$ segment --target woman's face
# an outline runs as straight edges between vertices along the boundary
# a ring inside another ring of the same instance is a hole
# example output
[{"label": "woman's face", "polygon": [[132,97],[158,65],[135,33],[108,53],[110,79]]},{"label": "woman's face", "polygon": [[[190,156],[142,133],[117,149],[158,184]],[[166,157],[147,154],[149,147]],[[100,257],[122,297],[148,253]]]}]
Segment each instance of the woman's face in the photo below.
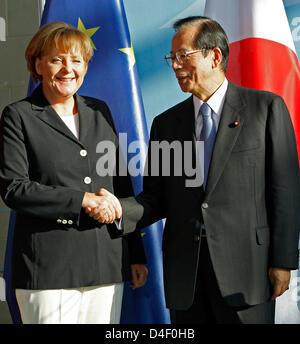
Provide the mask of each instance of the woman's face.
[{"label": "woman's face", "polygon": [[87,65],[78,50],[63,52],[52,47],[46,55],[36,59],[35,65],[37,73],[42,76],[42,82],[44,94],[50,103],[64,102],[68,98],[73,97],[82,84],[87,70]]}]

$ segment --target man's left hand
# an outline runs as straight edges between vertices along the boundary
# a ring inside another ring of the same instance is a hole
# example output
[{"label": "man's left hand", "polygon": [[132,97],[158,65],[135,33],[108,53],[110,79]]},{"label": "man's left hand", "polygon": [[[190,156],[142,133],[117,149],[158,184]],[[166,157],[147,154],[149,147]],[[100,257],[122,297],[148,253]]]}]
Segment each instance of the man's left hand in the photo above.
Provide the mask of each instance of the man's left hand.
[{"label": "man's left hand", "polygon": [[131,287],[134,291],[137,288],[142,287],[146,283],[148,272],[146,265],[142,264],[133,264],[131,265],[132,279]]}]

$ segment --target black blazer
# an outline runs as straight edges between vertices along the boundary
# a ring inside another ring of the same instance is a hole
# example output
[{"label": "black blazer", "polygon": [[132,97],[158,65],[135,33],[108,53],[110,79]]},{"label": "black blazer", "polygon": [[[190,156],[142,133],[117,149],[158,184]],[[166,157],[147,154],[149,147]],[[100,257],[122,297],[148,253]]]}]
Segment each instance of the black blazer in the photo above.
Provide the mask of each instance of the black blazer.
[{"label": "black blazer", "polygon": [[93,98],[76,96],[78,106],[80,126],[79,140],[74,136],[47,101],[43,95],[42,88],[38,87],[30,97],[5,107],[1,120],[0,143],[1,161],[0,170],[1,195],[6,205],[16,211],[16,220],[14,232],[12,263],[12,284],[13,288],[38,289],[67,288],[98,285],[126,280],[131,278],[129,263],[145,263],[145,258],[140,235],[135,234],[126,238],[115,238],[114,226],[97,223],[86,214],[81,206],[84,192],[98,192],[99,188],[104,187],[120,197],[133,195],[129,177],[99,176],[96,171],[97,161],[104,153],[97,153],[97,144],[104,140],[112,141],[118,149],[118,141],[110,111],[104,102]]},{"label": "black blazer", "polygon": [[[229,82],[211,162],[206,191],[201,187],[186,187],[186,181],[191,178],[183,171],[183,176],[176,176],[171,167],[171,177],[160,175],[144,177],[144,190],[137,198],[137,202],[132,198],[123,200],[125,231],[133,228],[137,229],[166,216],[162,247],[163,253],[165,291],[167,307],[175,309],[187,309],[191,306],[194,295],[199,254],[201,225],[205,223],[208,244],[213,266],[222,295],[229,304],[236,306],[254,305],[264,302],[270,297],[270,286],[267,269],[272,266],[293,269],[298,268],[298,242],[300,223],[300,201],[299,166],[294,133],[288,111],[281,97],[270,93],[239,87]],[[195,141],[193,101],[190,97],[154,119],[151,131],[151,142],[156,141]],[[195,159],[195,147],[192,155]]]}]

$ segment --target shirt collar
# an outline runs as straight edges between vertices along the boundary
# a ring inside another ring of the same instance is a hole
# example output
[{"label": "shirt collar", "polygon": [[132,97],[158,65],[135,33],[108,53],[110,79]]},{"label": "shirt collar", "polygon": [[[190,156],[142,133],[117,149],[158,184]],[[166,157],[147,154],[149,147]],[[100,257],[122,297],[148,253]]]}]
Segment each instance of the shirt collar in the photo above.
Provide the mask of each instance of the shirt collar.
[{"label": "shirt collar", "polygon": [[[223,82],[219,87],[209,99],[207,103],[211,108],[216,115],[220,116],[222,111],[225,99],[226,92],[228,87],[228,80],[225,78]],[[195,118],[197,119],[200,107],[203,103],[203,101],[193,95],[193,99],[195,114]]]}]

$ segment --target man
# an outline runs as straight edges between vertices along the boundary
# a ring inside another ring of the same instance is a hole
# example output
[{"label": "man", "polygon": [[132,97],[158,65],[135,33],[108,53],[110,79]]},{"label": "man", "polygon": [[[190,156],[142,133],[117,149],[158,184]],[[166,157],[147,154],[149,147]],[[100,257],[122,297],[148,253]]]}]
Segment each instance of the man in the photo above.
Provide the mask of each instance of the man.
[{"label": "man", "polygon": [[[175,172],[175,168],[170,170],[170,176],[164,176],[161,169],[158,175],[144,176],[144,191],[135,199],[122,199],[124,233],[143,227],[160,218],[166,217],[162,248],[164,261],[164,276],[166,303],[171,312],[171,323],[274,323],[275,299],[288,288],[291,269],[298,269],[299,210],[300,204],[299,167],[294,133],[288,111],[281,97],[267,92],[242,88],[231,83],[225,78],[229,49],[227,36],[218,23],[206,17],[190,17],[178,21],[174,26],[176,32],[172,41],[172,52],[166,59],[170,61],[182,91],[192,93],[192,97],[176,105],[154,119],[151,132],[148,158],[151,166],[156,158],[153,154],[152,142],[205,142],[201,153],[201,144],[193,147],[194,161],[197,156],[204,171],[203,185],[195,187],[187,186],[187,181],[192,181],[188,172],[179,177]],[[183,149],[183,158],[189,153]],[[100,217],[93,213],[94,218]]]}]

